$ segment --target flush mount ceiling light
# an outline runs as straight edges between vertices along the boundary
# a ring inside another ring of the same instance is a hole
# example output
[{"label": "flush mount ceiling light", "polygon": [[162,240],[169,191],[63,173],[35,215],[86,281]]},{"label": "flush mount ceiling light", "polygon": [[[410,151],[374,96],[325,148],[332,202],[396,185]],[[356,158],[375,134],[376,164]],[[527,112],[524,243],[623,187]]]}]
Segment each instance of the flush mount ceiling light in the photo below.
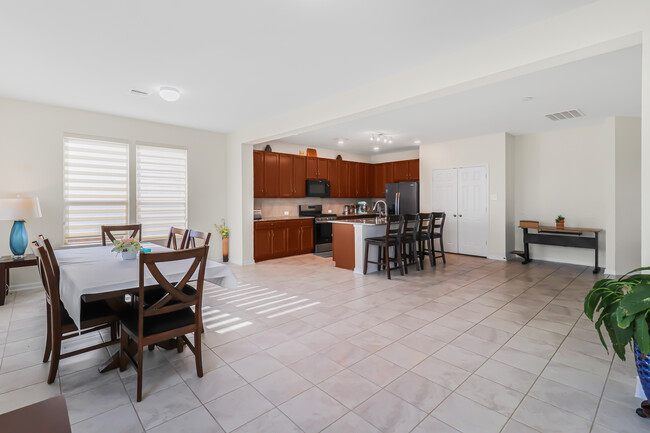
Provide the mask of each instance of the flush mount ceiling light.
[{"label": "flush mount ceiling light", "polygon": [[346,140],[341,138],[340,138],[338,139],[337,140],[337,144],[340,145],[344,145]]},{"label": "flush mount ceiling light", "polygon": [[421,144],[421,140],[417,139],[415,141],[414,139],[414,144]]},{"label": "flush mount ceiling light", "polygon": [[373,149],[374,151],[378,151],[381,149],[378,147],[374,147]]},{"label": "flush mount ceiling light", "polygon": [[370,141],[381,143],[382,142],[386,144],[392,144],[392,136],[385,135],[384,133],[372,133],[370,137]]},{"label": "flush mount ceiling light", "polygon": [[159,94],[162,99],[166,101],[171,102],[177,101],[180,97],[180,92],[177,88],[170,87],[164,86],[166,87],[161,87],[159,91]]}]

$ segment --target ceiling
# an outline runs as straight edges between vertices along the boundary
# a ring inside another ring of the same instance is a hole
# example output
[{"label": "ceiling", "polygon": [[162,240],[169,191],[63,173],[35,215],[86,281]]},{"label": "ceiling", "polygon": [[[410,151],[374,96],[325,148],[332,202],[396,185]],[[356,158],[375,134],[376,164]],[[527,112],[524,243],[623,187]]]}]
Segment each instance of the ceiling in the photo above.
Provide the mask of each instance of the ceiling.
[{"label": "ceiling", "polygon": [[[641,117],[641,46],[636,46],[497,83],[384,113],[285,138],[280,141],[315,147],[337,149],[359,154],[385,153],[415,148],[414,141],[421,140],[424,144],[506,131],[514,135],[528,134],[556,129],[561,129],[600,123],[609,115]],[[570,120],[552,121],[546,118],[546,114],[575,109],[583,110],[585,117]],[[374,132],[382,132],[393,137],[393,143],[389,145],[381,143],[379,152],[372,149],[378,145],[370,141],[369,137]],[[343,145],[337,144],[341,137],[345,141]],[[532,96],[533,100],[523,100]]]},{"label": "ceiling", "polygon": [[[451,1],[445,0],[239,0],[235,1],[121,0],[104,1],[72,0],[3,0],[0,20],[0,59],[0,96],[223,132],[227,132],[350,90],[451,53],[589,3],[595,0],[546,0],[542,1],[496,0]],[[176,103],[163,102],[156,93],[144,97],[129,94],[131,87],[154,92],[161,86],[174,86],[182,92],[182,98]]]}]

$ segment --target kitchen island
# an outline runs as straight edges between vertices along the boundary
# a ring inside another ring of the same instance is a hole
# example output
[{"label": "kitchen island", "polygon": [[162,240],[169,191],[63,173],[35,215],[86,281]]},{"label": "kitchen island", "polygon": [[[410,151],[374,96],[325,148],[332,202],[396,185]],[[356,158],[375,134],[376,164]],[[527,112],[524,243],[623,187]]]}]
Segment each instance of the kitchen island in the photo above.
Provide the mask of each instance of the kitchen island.
[{"label": "kitchen island", "polygon": [[[365,239],[371,237],[376,237],[385,236],[386,230],[386,224],[385,219],[380,219],[372,218],[340,219],[332,222],[333,232],[333,257],[336,267],[352,270],[356,273],[363,274],[364,263],[365,259]],[[374,247],[369,249],[369,256],[371,261],[377,261],[378,255],[378,248]],[[379,267],[375,264],[368,264],[368,273],[377,272]]]}]

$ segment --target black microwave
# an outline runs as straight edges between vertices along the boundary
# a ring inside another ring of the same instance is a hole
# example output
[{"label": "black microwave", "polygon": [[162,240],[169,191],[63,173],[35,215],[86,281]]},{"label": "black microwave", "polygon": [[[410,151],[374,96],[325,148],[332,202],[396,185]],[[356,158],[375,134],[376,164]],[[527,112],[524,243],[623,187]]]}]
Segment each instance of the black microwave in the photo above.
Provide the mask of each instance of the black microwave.
[{"label": "black microwave", "polygon": [[306,180],[306,197],[330,197],[330,182],[326,180]]}]

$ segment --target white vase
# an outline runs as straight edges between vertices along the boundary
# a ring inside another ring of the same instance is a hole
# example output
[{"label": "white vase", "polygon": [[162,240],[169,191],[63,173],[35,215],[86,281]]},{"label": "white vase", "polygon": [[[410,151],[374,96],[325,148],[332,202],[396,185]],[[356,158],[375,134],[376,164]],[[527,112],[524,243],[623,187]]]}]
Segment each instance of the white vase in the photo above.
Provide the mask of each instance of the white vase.
[{"label": "white vase", "polygon": [[135,260],[137,256],[137,252],[135,251],[123,251],[122,253],[121,251],[122,259],[125,260]]}]

